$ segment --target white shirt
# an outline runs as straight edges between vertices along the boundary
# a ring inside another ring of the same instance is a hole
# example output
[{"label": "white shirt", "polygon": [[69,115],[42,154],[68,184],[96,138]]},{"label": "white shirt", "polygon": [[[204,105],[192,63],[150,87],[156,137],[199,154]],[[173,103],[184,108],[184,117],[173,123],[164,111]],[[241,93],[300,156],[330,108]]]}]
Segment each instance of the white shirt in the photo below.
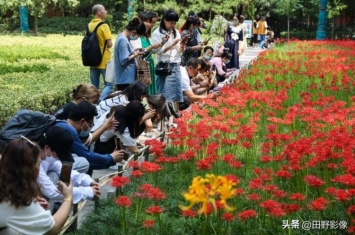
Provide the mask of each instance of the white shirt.
[{"label": "white shirt", "polygon": [[119,137],[122,144],[122,145],[127,146],[136,146],[137,142],[136,144],[136,139],[131,137],[130,134],[128,127],[127,127],[121,135],[118,131],[115,132],[115,136],[116,135]]},{"label": "white shirt", "polygon": [[49,210],[44,210],[38,202],[34,201],[28,206],[22,206],[17,209],[8,202],[4,202],[0,203],[0,209],[1,213],[0,220],[0,228],[5,227],[7,228],[0,231],[0,235],[6,235],[23,234],[32,235],[45,234],[56,224]]},{"label": "white shirt", "polygon": [[[40,171],[38,176],[37,181],[40,187],[42,194],[50,200],[63,200],[63,195],[58,192],[57,187],[50,179],[47,175],[47,172],[52,171],[59,175],[60,175],[62,164],[60,160],[52,157],[46,157],[46,159],[42,160],[40,166]],[[71,170],[71,178],[73,185],[73,203],[76,204],[82,200],[91,199],[94,197],[93,191],[90,185],[94,180],[88,175],[80,173],[75,170]]]},{"label": "white shirt", "polygon": [[98,114],[94,119],[94,122],[98,119],[105,113],[108,111],[110,111],[110,108],[116,106],[121,105],[126,106],[129,102],[126,96],[122,94],[112,98],[101,101],[97,106],[97,110]]},{"label": "white shirt", "polygon": [[[157,63],[161,61],[165,62],[176,63],[180,63],[181,61],[181,57],[179,52],[180,46],[180,42],[176,44],[173,48],[169,50],[164,53],[165,48],[171,45],[176,38],[180,39],[181,39],[181,36],[178,30],[174,29],[176,33],[176,37],[175,39],[173,33],[171,33],[169,38],[167,42],[160,48],[158,48],[156,52],[157,56]],[[163,33],[160,33],[159,29],[161,28],[159,27],[153,32],[151,40],[151,44],[161,43],[163,38],[164,38],[167,33],[165,30],[162,30]]]},{"label": "white shirt", "polygon": [[190,85],[190,79],[187,71],[185,67],[181,66],[180,65],[181,75],[181,84],[183,93],[185,91],[191,91],[192,89]]}]

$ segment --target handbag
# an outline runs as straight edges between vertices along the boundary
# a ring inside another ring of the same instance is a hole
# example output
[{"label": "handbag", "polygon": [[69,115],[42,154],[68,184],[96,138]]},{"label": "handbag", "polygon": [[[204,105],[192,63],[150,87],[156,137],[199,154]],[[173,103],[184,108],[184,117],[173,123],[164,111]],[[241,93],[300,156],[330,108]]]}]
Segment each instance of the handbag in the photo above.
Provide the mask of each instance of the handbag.
[{"label": "handbag", "polygon": [[169,62],[163,62],[161,61],[156,65],[155,70],[155,74],[159,76],[167,76],[172,74],[172,69]]},{"label": "handbag", "polygon": [[141,81],[146,85],[148,86],[151,85],[152,81],[151,80],[150,66],[150,62],[146,60],[141,56],[142,57],[138,58],[137,65],[137,80]]},{"label": "handbag", "polygon": [[105,82],[110,83],[115,83],[115,75],[114,64],[114,60],[110,60],[108,61],[107,62],[106,67]]}]

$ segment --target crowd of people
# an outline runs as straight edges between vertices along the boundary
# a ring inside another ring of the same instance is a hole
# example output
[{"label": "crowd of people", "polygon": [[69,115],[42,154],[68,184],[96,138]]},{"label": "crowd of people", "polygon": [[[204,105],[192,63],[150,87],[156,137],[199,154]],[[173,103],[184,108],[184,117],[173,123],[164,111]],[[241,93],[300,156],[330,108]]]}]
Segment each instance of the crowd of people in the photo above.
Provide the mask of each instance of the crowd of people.
[{"label": "crowd of people", "polygon": [[[92,84],[80,84],[72,91],[72,101],[59,108],[54,114],[56,121],[36,140],[24,135],[9,142],[1,153],[0,166],[0,209],[2,215],[0,219],[0,234],[57,234],[68,217],[71,206],[82,200],[100,198],[101,194],[100,187],[91,177],[93,170],[109,168],[125,161],[129,155],[138,151],[137,138],[145,131],[149,131],[164,119],[169,129],[176,118],[181,116],[180,111],[188,108],[193,103],[220,96],[219,85],[239,69],[239,57],[246,50],[246,30],[243,16],[233,16],[233,22],[225,27],[225,42],[220,48],[214,48],[208,45],[210,39],[202,40],[200,28],[205,26],[201,15],[190,12],[182,25],[176,28],[179,16],[174,10],[168,10],[162,16],[158,27],[152,31],[159,17],[155,12],[143,12],[128,22],[124,29],[117,37],[114,44],[109,26],[105,24],[98,26],[97,35],[103,54],[103,59],[99,66],[90,68],[90,79]],[[105,20],[107,13],[103,5],[95,5],[92,10],[94,18],[88,25],[90,32],[101,22]],[[115,83],[105,82],[103,90],[99,92],[101,76],[105,78],[107,61],[114,59]],[[137,79],[138,60],[149,61],[150,83]],[[60,180],[62,167],[65,162],[71,163],[70,182],[65,183]],[[259,29],[263,27],[262,19],[254,26]],[[111,58],[110,50],[113,46],[115,52]],[[162,67],[161,71],[156,71],[157,64]]]}]

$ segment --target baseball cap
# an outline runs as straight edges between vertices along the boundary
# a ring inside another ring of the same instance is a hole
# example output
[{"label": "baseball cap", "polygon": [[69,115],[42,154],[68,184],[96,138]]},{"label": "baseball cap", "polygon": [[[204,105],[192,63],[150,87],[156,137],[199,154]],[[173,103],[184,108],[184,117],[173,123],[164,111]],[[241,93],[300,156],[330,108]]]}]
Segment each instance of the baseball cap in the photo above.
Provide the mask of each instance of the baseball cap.
[{"label": "baseball cap", "polygon": [[56,152],[57,155],[59,159],[63,162],[63,161],[74,162],[72,155],[70,150],[74,140],[70,132],[60,127],[54,126],[52,126],[47,129],[43,135],[44,144],[49,146],[50,147],[52,151]]}]

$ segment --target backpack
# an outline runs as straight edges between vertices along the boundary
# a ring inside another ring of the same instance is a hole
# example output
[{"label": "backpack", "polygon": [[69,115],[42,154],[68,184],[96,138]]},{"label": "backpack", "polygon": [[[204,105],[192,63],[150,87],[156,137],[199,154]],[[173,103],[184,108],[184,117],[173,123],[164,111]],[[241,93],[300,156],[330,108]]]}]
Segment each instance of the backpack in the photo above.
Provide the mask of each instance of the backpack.
[{"label": "backpack", "polygon": [[0,154],[4,150],[5,146],[12,140],[18,138],[22,136],[29,137],[34,140],[38,140],[42,136],[46,129],[53,125],[56,120],[55,116],[50,115],[37,111],[33,111],[25,109],[20,109],[5,125],[0,132]]},{"label": "backpack", "polygon": [[82,62],[84,66],[90,66],[95,67],[100,65],[106,46],[106,40],[105,42],[103,51],[101,52],[98,38],[96,32],[99,26],[100,26],[107,23],[101,22],[95,27],[95,28],[93,32],[91,32],[90,33],[88,25],[87,28],[86,34],[84,37],[82,41],[81,50]]}]

